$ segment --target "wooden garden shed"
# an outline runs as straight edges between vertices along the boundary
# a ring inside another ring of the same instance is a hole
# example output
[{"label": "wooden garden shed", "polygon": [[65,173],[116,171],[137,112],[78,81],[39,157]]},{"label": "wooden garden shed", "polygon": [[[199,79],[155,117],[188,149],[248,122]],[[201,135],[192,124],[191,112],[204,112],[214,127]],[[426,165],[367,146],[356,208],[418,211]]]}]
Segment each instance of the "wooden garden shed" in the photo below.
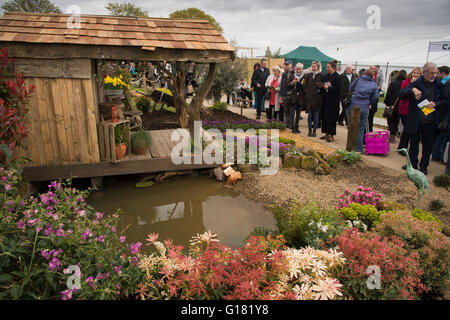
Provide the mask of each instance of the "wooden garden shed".
[{"label": "wooden garden shed", "polygon": [[[223,62],[234,58],[234,50],[223,37],[208,21],[200,20],[82,15],[78,18],[67,15],[23,13],[5,13],[0,19],[0,47],[7,48],[9,56],[15,59],[14,67],[16,72],[23,72],[27,78],[28,84],[34,84],[36,88],[30,103],[31,117],[28,125],[31,130],[29,137],[25,140],[26,150],[24,156],[33,161],[24,171],[25,177],[28,181],[62,178],[72,175],[85,177],[129,173],[137,173],[139,165],[134,163],[135,170],[127,169],[125,164],[101,164],[97,126],[99,122],[99,103],[103,98],[103,93],[99,84],[104,78],[98,71],[99,60],[192,61],[202,63]],[[148,165],[141,170],[147,170],[156,166]]]}]

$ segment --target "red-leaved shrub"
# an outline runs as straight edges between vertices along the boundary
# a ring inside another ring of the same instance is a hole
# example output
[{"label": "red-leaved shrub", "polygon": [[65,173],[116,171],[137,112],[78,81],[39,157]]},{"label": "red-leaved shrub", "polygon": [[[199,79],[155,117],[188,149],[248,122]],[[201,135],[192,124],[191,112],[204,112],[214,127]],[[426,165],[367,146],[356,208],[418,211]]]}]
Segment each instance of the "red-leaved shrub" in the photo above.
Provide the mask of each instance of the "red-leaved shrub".
[{"label": "red-leaved shrub", "polygon": [[432,221],[427,221],[415,218],[410,211],[400,211],[396,213],[389,213],[381,216],[381,221],[374,230],[383,237],[396,237],[401,239],[405,244],[405,248],[410,252],[418,252],[420,259],[420,265],[423,270],[421,278],[422,282],[431,290],[430,294],[434,295],[447,290],[449,284],[445,281],[449,278],[449,269],[450,243],[445,235],[439,231],[440,227],[439,223]]},{"label": "red-leaved shrub", "polygon": [[[372,232],[360,233],[355,227],[346,231],[341,235],[335,238],[335,242],[347,261],[343,272],[340,274],[339,279],[343,286],[343,292],[349,297],[356,299],[417,299],[426,288],[421,282],[420,277],[422,273],[420,266],[419,257],[416,252],[410,253],[405,248],[405,243],[401,240],[395,237],[388,239]],[[379,289],[371,289],[368,285],[368,279],[372,276],[372,272],[368,271],[369,266],[375,266],[379,268],[380,272],[380,283],[381,285]]]},{"label": "red-leaved shrub", "polygon": [[27,108],[28,101],[34,89],[33,85],[27,87],[25,83],[25,78],[22,73],[15,75],[15,81],[5,79],[5,73],[13,63],[13,60],[8,58],[7,52],[4,48],[0,50],[0,164],[6,165],[17,158],[17,148],[22,146],[22,140],[26,137],[28,132],[24,125],[25,117],[28,111]]}]

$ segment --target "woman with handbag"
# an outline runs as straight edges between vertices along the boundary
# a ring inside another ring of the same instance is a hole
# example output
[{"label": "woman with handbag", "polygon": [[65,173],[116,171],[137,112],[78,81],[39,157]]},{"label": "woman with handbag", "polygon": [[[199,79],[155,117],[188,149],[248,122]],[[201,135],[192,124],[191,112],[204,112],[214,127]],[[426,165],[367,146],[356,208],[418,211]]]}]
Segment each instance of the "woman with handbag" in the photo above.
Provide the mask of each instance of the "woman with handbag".
[{"label": "woman with handbag", "polygon": [[279,95],[281,87],[281,68],[275,65],[272,69],[272,73],[267,79],[265,85],[267,89],[266,94],[264,101],[265,109],[266,109],[267,121],[271,121],[273,119],[277,120],[280,110],[280,106]]},{"label": "woman with handbag", "polygon": [[395,79],[389,85],[386,96],[384,102],[386,106],[383,115],[387,120],[390,134],[389,141],[391,143],[395,143],[395,137],[398,131],[398,125],[400,120],[398,111],[399,105],[398,92],[400,89],[403,81],[407,79],[407,74],[405,70],[400,70],[397,75]]},{"label": "woman with handbag", "polygon": [[[410,99],[409,97],[403,99],[399,99],[399,105],[398,112],[400,120],[404,128],[406,127],[406,121]],[[416,81],[420,77],[422,73],[422,69],[419,67],[415,67],[408,76],[406,80],[402,81],[401,88],[402,89],[406,87],[412,82]],[[409,136],[404,129],[399,142],[398,150],[403,148],[408,149],[409,145]],[[404,155],[401,152],[400,155]]]}]

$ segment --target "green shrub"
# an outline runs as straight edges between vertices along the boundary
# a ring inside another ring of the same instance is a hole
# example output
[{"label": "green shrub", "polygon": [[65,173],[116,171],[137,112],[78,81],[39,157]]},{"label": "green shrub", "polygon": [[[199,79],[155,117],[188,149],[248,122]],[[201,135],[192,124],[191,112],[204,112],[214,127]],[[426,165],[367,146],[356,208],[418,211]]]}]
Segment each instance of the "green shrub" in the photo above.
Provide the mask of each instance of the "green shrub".
[{"label": "green shrub", "polygon": [[446,188],[448,190],[450,187],[450,176],[443,174],[445,175],[440,175],[433,178],[433,182],[435,186],[440,187]]},{"label": "green shrub", "polygon": [[338,162],[338,158],[334,156],[333,156],[329,158],[328,158],[327,162],[330,167],[332,167],[332,168],[337,166]]},{"label": "green shrub", "polygon": [[339,155],[341,160],[349,164],[353,164],[362,159],[362,155],[360,153],[353,151],[349,152],[345,150],[341,149],[335,153]]},{"label": "green shrub", "polygon": [[213,111],[227,111],[227,103],[223,102],[216,101],[209,109]]},{"label": "green shrub", "polygon": [[438,212],[443,208],[445,207],[444,203],[440,200],[437,199],[435,200],[430,201],[428,209],[433,212]]},{"label": "green shrub", "polygon": [[382,205],[386,211],[391,211],[406,210],[407,208],[407,206],[403,204],[397,202],[391,201],[384,201],[383,200]]},{"label": "green shrub", "polygon": [[152,107],[153,104],[151,99],[149,97],[143,96],[139,96],[141,97],[136,98],[136,107],[141,111],[144,113],[147,113],[151,111]]},{"label": "green shrub", "polygon": [[370,230],[373,227],[379,222],[381,221],[381,215],[386,213],[386,211],[381,211],[377,210],[375,206],[371,205],[363,205],[353,202],[355,203],[350,203],[348,207],[341,208],[340,211],[341,214],[344,219],[349,220],[353,222],[358,220],[365,224]]},{"label": "green shrub", "polygon": [[288,246],[299,248],[305,246],[310,246],[319,248],[322,241],[326,241],[340,234],[347,228],[347,224],[340,217],[337,211],[324,211],[315,202],[309,202],[303,205],[293,202],[288,212],[280,207],[271,208],[277,221],[279,232],[285,237]]},{"label": "green shrub", "polygon": [[[398,211],[400,212],[384,214],[381,218],[381,222],[376,226],[375,231],[383,237],[398,237],[406,243],[406,249],[411,253],[418,252],[420,259],[420,265],[423,270],[421,278],[422,282],[430,289],[430,295],[436,295],[440,291],[448,290],[449,265],[450,251],[450,244],[446,236],[440,232],[441,226],[437,222],[432,220],[418,219],[417,210],[415,215],[408,211]],[[420,217],[423,218],[426,213],[421,212]]]},{"label": "green shrub", "polygon": [[440,220],[436,218],[430,213],[422,210],[418,208],[416,208],[411,211],[412,216],[417,219],[424,221],[432,221],[436,222],[439,226],[439,230],[441,231],[443,227],[443,222]]},{"label": "green shrub", "polygon": [[295,145],[295,141],[290,139],[279,137],[279,142],[284,144],[291,145]]}]

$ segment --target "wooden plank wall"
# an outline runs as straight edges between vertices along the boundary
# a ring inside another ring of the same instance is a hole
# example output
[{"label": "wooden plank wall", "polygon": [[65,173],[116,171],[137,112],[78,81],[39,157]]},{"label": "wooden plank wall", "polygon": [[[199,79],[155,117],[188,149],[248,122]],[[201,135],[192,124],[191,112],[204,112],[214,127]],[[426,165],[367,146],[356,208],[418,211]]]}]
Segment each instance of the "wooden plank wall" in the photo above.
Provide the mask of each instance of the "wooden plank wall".
[{"label": "wooden plank wall", "polygon": [[98,143],[97,128],[97,107],[94,101],[93,83],[92,79],[44,78],[28,78],[26,83],[35,85],[35,91],[30,102],[30,118],[27,125],[31,130],[29,136],[24,142],[26,149],[22,155],[34,161],[27,166],[58,165],[80,163],[100,162]]}]

